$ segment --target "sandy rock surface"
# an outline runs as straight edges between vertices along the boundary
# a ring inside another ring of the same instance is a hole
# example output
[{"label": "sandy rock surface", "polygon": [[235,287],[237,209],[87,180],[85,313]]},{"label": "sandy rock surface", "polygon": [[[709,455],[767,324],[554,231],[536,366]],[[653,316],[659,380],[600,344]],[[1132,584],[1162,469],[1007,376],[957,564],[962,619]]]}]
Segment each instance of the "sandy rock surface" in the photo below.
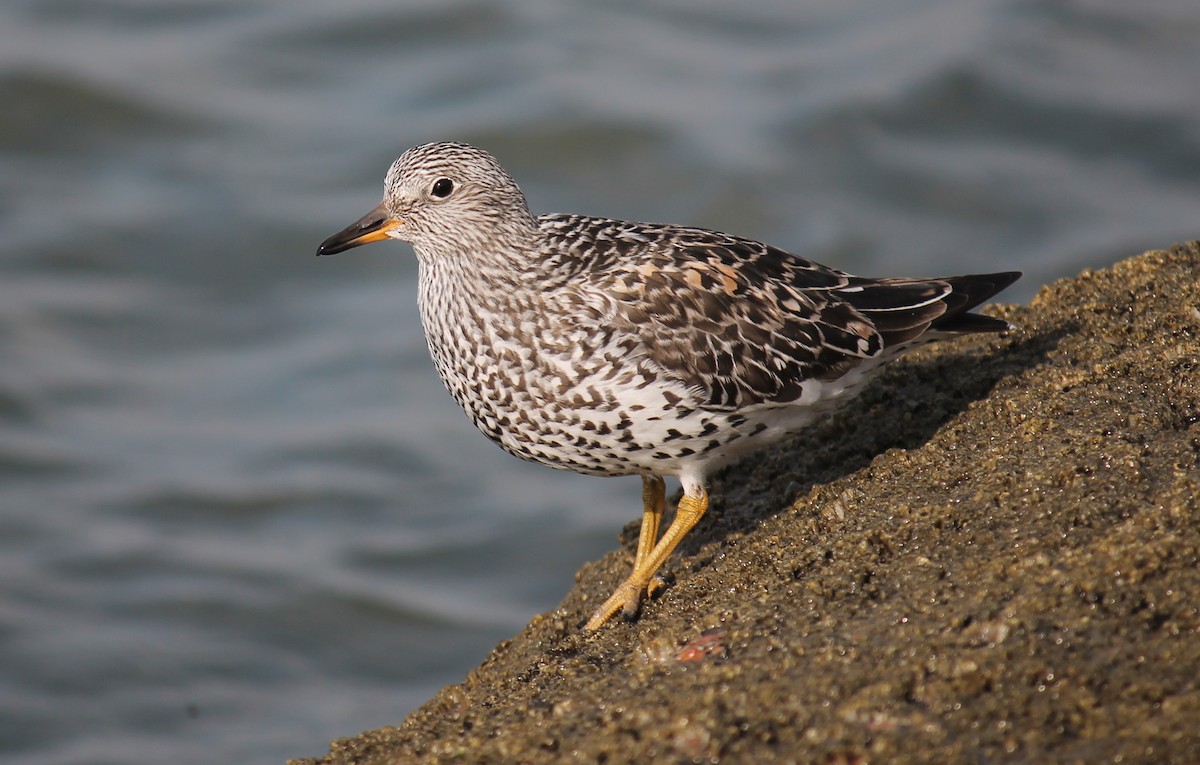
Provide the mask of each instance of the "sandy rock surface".
[{"label": "sandy rock surface", "polygon": [[929,347],[894,365],[849,409],[784,446],[725,471],[710,487],[714,508],[667,565],[673,579],[632,624],[617,620],[592,635],[578,627],[628,571],[637,524],[626,527],[621,548],[582,569],[562,605],[495,649],[484,664],[397,725],[335,742],[326,756],[297,763],[657,763],[1200,762],[1200,244],[1190,243],[1045,286],[1028,307],[991,306],[1021,328],[1003,336],[977,336]]}]

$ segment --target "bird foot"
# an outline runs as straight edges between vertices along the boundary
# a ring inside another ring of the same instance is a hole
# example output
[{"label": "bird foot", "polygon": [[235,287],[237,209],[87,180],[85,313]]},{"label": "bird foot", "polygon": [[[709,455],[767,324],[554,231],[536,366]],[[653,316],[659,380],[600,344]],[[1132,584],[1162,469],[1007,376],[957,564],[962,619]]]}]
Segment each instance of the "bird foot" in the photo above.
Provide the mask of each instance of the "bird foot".
[{"label": "bird foot", "polygon": [[637,617],[644,597],[652,596],[666,585],[662,576],[654,575],[647,581],[642,577],[631,575],[616,588],[612,594],[591,616],[583,628],[588,631],[592,631],[602,626],[619,611],[625,619],[632,620]]}]

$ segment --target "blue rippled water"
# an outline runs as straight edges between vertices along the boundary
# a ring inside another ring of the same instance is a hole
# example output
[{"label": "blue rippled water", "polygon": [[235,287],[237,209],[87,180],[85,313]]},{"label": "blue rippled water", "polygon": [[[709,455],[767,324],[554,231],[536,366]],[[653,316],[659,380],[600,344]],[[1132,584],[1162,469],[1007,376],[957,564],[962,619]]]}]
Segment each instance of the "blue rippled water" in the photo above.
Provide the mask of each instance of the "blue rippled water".
[{"label": "blue rippled water", "polygon": [[323,752],[329,739],[394,722],[567,592],[576,567],[614,547],[617,530],[638,515],[638,482],[575,477],[516,462],[480,437],[444,393],[426,356],[415,307],[415,261],[402,244],[316,260],[315,244],[376,204],[387,164],[408,145],[440,138],[468,139],[500,155],[536,208],[688,223],[752,235],[855,272],[880,275],[1024,269],[1027,277],[1005,296],[1025,301],[1041,283],[1200,234],[1200,7],[1193,0],[749,2],[416,2],[16,0],[0,12],[0,467],[0,760],[10,764],[270,762]]}]

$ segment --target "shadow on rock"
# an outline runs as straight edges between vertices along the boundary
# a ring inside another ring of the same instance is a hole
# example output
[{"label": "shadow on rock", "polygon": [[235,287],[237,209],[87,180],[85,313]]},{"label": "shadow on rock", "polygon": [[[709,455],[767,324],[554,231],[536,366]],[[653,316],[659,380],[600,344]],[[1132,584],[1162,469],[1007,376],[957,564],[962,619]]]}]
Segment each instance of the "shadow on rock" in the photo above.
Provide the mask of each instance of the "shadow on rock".
[{"label": "shadow on rock", "polygon": [[[730,535],[748,532],[766,518],[783,511],[817,485],[826,484],[869,466],[876,457],[892,449],[916,450],[971,404],[986,398],[997,385],[1045,362],[1062,337],[1077,330],[1077,323],[1068,320],[1060,325],[1036,330],[1022,327],[998,338],[949,339],[896,362],[844,409],[813,425],[781,446],[751,456],[717,473],[711,485],[712,508],[707,516],[680,546],[681,553],[695,553],[699,548]],[[636,545],[638,522],[632,522],[622,530],[622,544]],[[953,352],[954,344],[975,343],[976,349]]]}]

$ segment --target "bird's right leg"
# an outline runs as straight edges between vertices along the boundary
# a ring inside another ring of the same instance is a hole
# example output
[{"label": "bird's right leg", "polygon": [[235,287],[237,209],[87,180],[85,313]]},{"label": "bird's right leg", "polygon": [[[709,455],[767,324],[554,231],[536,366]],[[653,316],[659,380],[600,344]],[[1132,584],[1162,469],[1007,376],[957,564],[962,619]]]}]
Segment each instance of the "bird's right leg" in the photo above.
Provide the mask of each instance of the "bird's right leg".
[{"label": "bird's right leg", "polygon": [[638,570],[653,549],[658,539],[658,531],[661,519],[665,509],[665,482],[660,476],[643,476],[642,498],[644,508],[635,558],[632,570]]}]

